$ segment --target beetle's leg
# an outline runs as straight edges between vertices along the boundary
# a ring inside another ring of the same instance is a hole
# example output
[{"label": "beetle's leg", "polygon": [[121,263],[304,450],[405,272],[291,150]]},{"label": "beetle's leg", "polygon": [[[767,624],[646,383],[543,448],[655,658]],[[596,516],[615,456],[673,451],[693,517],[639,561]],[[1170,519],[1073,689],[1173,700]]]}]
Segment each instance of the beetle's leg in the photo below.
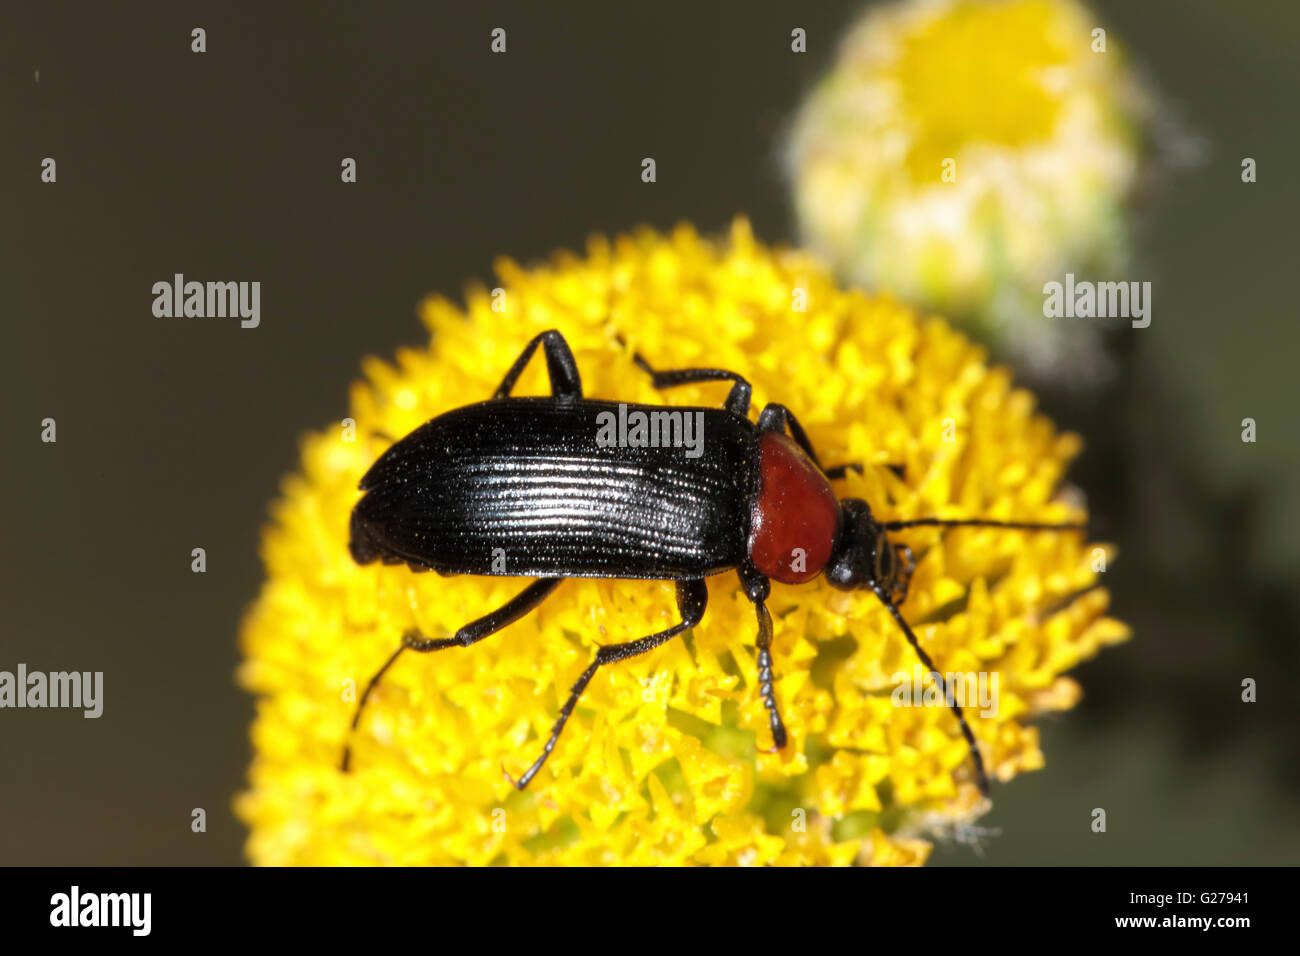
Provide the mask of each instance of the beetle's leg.
[{"label": "beetle's leg", "polygon": [[693,368],[657,371],[638,353],[633,353],[633,359],[637,366],[651,376],[651,384],[658,389],[665,389],[693,383],[715,381],[730,381],[734,383],[724,403],[724,408],[743,417],[747,417],[752,394],[752,385],[737,372],[722,369],[708,368]]},{"label": "beetle's leg", "polygon": [[775,699],[771,649],[773,630],[771,618],[763,601],[754,602],[759,626],[759,632],[756,644],[759,687],[760,696],[769,714],[769,720],[774,746],[767,752],[775,752],[784,748],[787,742],[787,734]]},{"label": "beetle's leg", "polygon": [[896,565],[899,569],[896,575],[895,583],[892,589],[892,600],[897,605],[901,605],[906,599],[911,579],[915,570],[916,563],[914,554],[911,548],[904,544],[893,544],[898,561]]},{"label": "beetle's leg", "polygon": [[431,639],[420,636],[417,631],[409,630],[403,635],[403,647],[420,652],[439,650],[454,646],[469,646],[504,628],[538,607],[564,579],[556,577],[538,579],[501,607],[461,627],[452,638]]},{"label": "beetle's leg", "polygon": [[[369,681],[358,703],[358,707],[351,724],[351,732],[356,730],[368,699],[384,674],[406,649],[422,652],[439,650],[454,646],[468,646],[504,628],[538,607],[561,582],[563,578],[544,578],[535,581],[500,608],[461,627],[452,638],[426,639],[414,630],[408,630],[403,636],[401,644]],[[349,769],[351,751],[350,744],[345,747],[341,768],[346,773]]]},{"label": "beetle's leg", "polygon": [[785,406],[778,403],[768,403],[760,413],[757,424],[760,431],[775,431],[783,433],[788,429],[790,435],[796,443],[828,478],[834,480],[843,478],[850,468],[862,474],[863,466],[859,463],[841,464],[827,468],[823,467],[807,434],[794,414]]},{"label": "beetle's leg", "polygon": [[760,696],[768,713],[774,744],[767,752],[772,753],[784,748],[787,742],[787,734],[775,699],[771,647],[773,633],[772,620],[764,603],[770,592],[770,581],[753,567],[743,566],[736,570],[746,594],[755,607],[759,628],[756,644],[756,657]]},{"label": "beetle's leg", "polygon": [[848,470],[852,470],[862,475],[863,470],[863,466],[859,463],[851,463],[828,467],[822,470],[826,477],[831,480],[838,480],[845,477]]},{"label": "beetle's leg", "polygon": [[582,399],[582,389],[579,371],[572,353],[561,333],[555,330],[549,330],[539,334],[529,342],[504,377],[492,398],[500,399],[508,396],[539,344],[542,344],[547,363],[552,396],[563,401]]},{"label": "beetle's leg", "polygon": [[790,436],[826,476],[830,480],[842,479],[850,468],[862,474],[863,467],[859,462],[826,467],[821,465],[811,441],[793,413],[786,406],[776,403],[769,403],[760,413],[757,426],[762,431],[771,431],[784,432],[788,429]]},{"label": "beetle's leg", "polygon": [[[862,475],[864,467],[861,463],[848,463],[825,467],[821,465],[811,441],[793,413],[786,407],[778,403],[769,403],[760,413],[757,426],[760,430],[783,432],[788,429],[790,435],[796,443],[823,472],[829,480],[843,479],[850,469]],[[899,478],[903,477],[903,467],[899,465],[887,465]]]},{"label": "beetle's leg", "polygon": [[[873,583],[870,588],[893,616],[924,666],[928,669],[935,680],[940,699],[947,700],[947,691],[943,676],[938,672],[928,654],[923,650],[911,628],[906,622],[897,606],[880,586]],[[982,757],[973,734],[965,718],[961,706],[954,701],[950,704],[950,708],[957,718],[960,730],[968,745],[976,773],[976,782],[982,796],[989,797],[989,784]]]},{"label": "beetle's leg", "polygon": [[760,413],[756,424],[760,431],[775,431],[783,434],[788,430],[791,437],[820,470],[824,470],[808,436],[792,412],[785,406],[778,403],[768,403]]},{"label": "beetle's leg", "polygon": [[599,648],[594,661],[583,673],[572,687],[570,696],[563,707],[540,756],[517,781],[506,774],[512,785],[520,790],[524,789],[544,765],[588,683],[601,665],[620,661],[649,651],[699,623],[703,616],[708,598],[707,586],[703,580],[686,580],[677,582],[677,605],[682,619],[679,624],[658,633],[625,643],[606,645]]}]

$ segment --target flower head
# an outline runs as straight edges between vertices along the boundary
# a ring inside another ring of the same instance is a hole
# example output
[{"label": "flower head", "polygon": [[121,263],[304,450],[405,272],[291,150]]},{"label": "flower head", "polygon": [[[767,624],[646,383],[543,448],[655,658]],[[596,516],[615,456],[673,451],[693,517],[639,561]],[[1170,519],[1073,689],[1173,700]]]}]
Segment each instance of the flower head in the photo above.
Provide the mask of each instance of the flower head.
[{"label": "flower head", "polygon": [[1109,278],[1128,259],[1126,205],[1137,182],[1145,133],[1154,103],[1126,67],[1123,53],[1075,0],[904,0],[866,13],[843,41],[837,63],[801,108],[787,148],[796,209],[806,241],[853,281],[892,292],[970,321],[975,331],[1008,347],[1036,373],[1057,372],[1080,378],[1101,374],[1104,366],[1095,337],[1096,323],[1063,324],[1043,317],[1043,286],[1070,271]]},{"label": "flower head", "polygon": [[[392,440],[452,408],[489,397],[526,342],[545,328],[558,328],[573,347],[588,397],[652,403],[721,404],[725,382],[657,392],[631,359],[635,350],[661,368],[712,366],[734,369],[754,383],[756,405],[779,400],[797,413],[826,462],[863,462],[836,490],[868,501],[882,520],[927,516],[1063,521],[1082,517],[1057,491],[1079,441],[1054,429],[980,350],[939,320],[922,320],[895,301],[837,288],[823,267],[804,253],[764,249],[740,220],[725,241],[707,241],[690,228],[591,241],[585,258],[565,253],[534,269],[499,261],[499,290],[471,289],[464,309],[438,297],[424,303],[429,344],[399,351],[394,364],[370,359],[350,398],[356,439],[338,425],[306,436],[301,470],[286,481],[262,543],[267,579],[242,628],[242,684],[259,696],[250,787],[237,804],[251,831],[249,857],[261,864],[822,864],[923,862],[935,821],[969,821],[984,809],[955,719],[943,706],[895,706],[896,675],[913,673],[914,654],[884,607],[871,593],[836,591],[824,582],[772,588],[776,693],[791,739],[775,754],[757,684],[754,611],[731,574],[709,578],[709,610],[694,630],[650,653],[597,671],[551,758],[526,792],[514,791],[500,770],[522,771],[537,754],[569,689],[600,645],[632,640],[677,622],[670,582],[568,579],[533,613],[472,647],[401,656],[377,685],[356,734],[348,736],[358,694],[410,627],[439,638],[500,605],[523,586],[519,579],[415,574],[404,566],[357,565],[348,553],[348,521],[360,477]],[[1127,633],[1111,619],[1081,534],[920,529],[898,534],[916,551],[917,565],[903,612],[942,672],[997,672],[997,713],[970,718],[993,775],[1002,782],[1043,763],[1030,716],[1072,706],[1079,690],[1062,672]],[[545,362],[532,362],[515,394],[546,394]],[[351,738],[352,772],[340,773],[339,758]]]}]

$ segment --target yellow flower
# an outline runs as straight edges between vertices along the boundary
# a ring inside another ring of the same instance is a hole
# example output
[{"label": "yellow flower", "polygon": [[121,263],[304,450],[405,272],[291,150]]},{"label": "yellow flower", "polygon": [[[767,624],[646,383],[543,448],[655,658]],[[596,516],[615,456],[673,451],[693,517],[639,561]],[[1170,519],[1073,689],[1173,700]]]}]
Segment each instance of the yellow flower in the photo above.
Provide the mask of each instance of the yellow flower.
[{"label": "yellow flower", "polygon": [[1142,145],[1154,111],[1153,99],[1131,75],[1113,38],[1094,35],[1100,24],[1075,0],[905,0],[871,10],[849,31],[835,65],[802,106],[787,147],[796,208],[805,240],[850,280],[940,309],[1008,348],[1034,372],[1085,378],[1103,374],[1106,365],[1096,340],[1097,322],[1044,318],[1043,285],[1071,273],[1102,280],[1129,278],[1115,273],[1128,258],[1126,205],[1138,180]]},{"label": "yellow flower", "polygon": [[[689,227],[591,241],[585,259],[565,252],[535,269],[499,261],[500,292],[472,288],[465,310],[437,297],[423,304],[430,344],[400,350],[393,365],[372,359],[350,394],[356,440],[339,424],[306,436],[300,472],[287,479],[262,542],[267,581],[242,627],[242,684],[258,695],[250,785],[236,808],[252,829],[247,853],[258,864],[823,864],[924,862],[931,820],[971,820],[985,809],[954,716],[943,706],[892,706],[894,675],[912,672],[913,653],[883,606],[868,592],[837,592],[824,582],[772,588],[776,692],[791,742],[776,754],[756,686],[754,612],[731,574],[709,579],[709,608],[699,627],[649,654],[598,670],[549,761],[525,793],[513,790],[500,768],[519,774],[536,757],[568,690],[600,645],[634,639],[677,622],[672,584],[661,582],[568,579],[536,612],[472,647],[402,656],[378,684],[355,736],[351,773],[338,769],[358,693],[411,627],[443,637],[517,593],[518,579],[415,574],[405,567],[359,566],[349,557],[346,532],[360,477],[391,441],[442,412],[489,396],[528,339],[557,327],[574,349],[588,398],[718,405],[727,388],[717,382],[657,393],[630,359],[636,349],[661,368],[708,365],[738,370],[754,384],[756,406],[779,400],[798,414],[825,460],[865,462],[837,491],[866,499],[884,520],[934,515],[1065,521],[1082,513],[1055,498],[1078,439],[1057,433],[1003,371],[986,367],[982,352],[939,320],[922,321],[899,303],[837,288],[823,267],[801,252],[765,249],[739,220],[724,241],[705,240]],[[1077,691],[1062,671],[1126,635],[1096,584],[1091,548],[1078,533],[917,529],[901,534],[919,561],[903,611],[942,671],[997,672],[1001,710],[986,719],[967,711],[997,781],[1043,764],[1030,716],[1071,706]],[[545,362],[532,362],[515,393],[546,394]]]}]

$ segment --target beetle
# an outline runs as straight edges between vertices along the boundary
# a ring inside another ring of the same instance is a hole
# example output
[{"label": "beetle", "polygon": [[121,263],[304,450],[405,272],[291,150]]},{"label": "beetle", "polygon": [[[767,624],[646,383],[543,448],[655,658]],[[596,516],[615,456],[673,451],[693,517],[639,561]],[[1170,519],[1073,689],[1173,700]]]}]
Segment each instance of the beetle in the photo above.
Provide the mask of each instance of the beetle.
[{"label": "beetle", "polygon": [[[753,387],[739,373],[710,367],[657,371],[639,354],[632,357],[658,390],[713,380],[732,383],[722,408],[637,405],[585,399],[574,355],[560,332],[549,329],[529,341],[490,399],[440,414],[389,447],[365,474],[350,520],[349,550],[356,563],[407,564],[413,571],[536,578],[507,603],[445,637],[427,637],[411,629],[365,687],[350,727],[356,731],[367,701],[381,678],[404,651],[428,652],[473,645],[536,609],[566,577],[674,580],[680,623],[636,640],[599,647],[593,661],[574,684],[540,755],[512,785],[522,791],[543,767],[587,685],[600,667],[648,652],[700,623],[707,605],[706,577],[734,570],[756,614],[758,691],[768,713],[775,752],[788,743],[773,687],[772,620],[766,606],[771,580],[797,586],[822,574],[835,589],[869,589],[884,604],[946,700],[943,679],[900,611],[916,563],[909,547],[890,541],[888,532],[917,527],[990,527],[1036,531],[1086,530],[1084,524],[929,518],[878,522],[864,499],[838,497],[830,484],[858,465],[823,467],[804,429],[786,406],[768,403],[753,422],[748,418]],[[513,398],[514,385],[540,345],[547,363],[551,395]],[[694,458],[673,443],[671,412],[691,416],[702,427],[703,447]],[[948,701],[968,745],[980,792],[988,796],[988,778],[972,732],[956,700]],[[621,427],[638,413],[652,426],[635,441],[598,441],[616,415]],[[350,769],[350,743],[344,750],[342,770]]]}]

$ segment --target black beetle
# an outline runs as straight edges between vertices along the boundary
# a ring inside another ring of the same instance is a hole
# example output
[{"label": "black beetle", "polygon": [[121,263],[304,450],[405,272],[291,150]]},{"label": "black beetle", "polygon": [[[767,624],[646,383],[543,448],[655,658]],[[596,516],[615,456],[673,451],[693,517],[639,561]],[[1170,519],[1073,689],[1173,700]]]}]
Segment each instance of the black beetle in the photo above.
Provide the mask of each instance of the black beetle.
[{"label": "black beetle", "polygon": [[[428,638],[412,630],[367,685],[352,723],[354,731],[377,681],[404,650],[429,651],[474,644],[535,609],[567,577],[675,580],[681,623],[632,642],[603,646],[575,684],[538,759],[512,784],[522,790],[541,769],[597,667],[649,651],[699,623],[706,609],[706,577],[734,569],[756,611],[759,691],[769,715],[775,750],[786,746],[786,734],[773,692],[769,579],[799,585],[822,573],[836,589],[870,589],[887,607],[946,699],[942,678],[899,611],[915,564],[909,547],[889,542],[886,532],[920,526],[974,526],[1029,530],[1083,530],[1084,525],[935,518],[878,523],[863,499],[838,499],[829,484],[854,464],[823,469],[803,428],[787,407],[770,403],[750,422],[751,385],[736,372],[709,368],[656,371],[639,355],[633,357],[658,389],[724,379],[733,383],[722,408],[631,405],[584,399],[576,362],[562,334],[551,329],[530,340],[490,400],[455,409],[422,425],[383,453],[363,477],[350,525],[350,552],[358,563],[408,564],[415,571],[538,578],[506,604],[445,638]],[[552,395],[513,399],[511,390],[539,344],[545,352]],[[970,750],[981,792],[988,795],[988,783],[981,755],[959,705],[951,704]],[[342,768],[347,772],[351,750],[346,748]]]}]

